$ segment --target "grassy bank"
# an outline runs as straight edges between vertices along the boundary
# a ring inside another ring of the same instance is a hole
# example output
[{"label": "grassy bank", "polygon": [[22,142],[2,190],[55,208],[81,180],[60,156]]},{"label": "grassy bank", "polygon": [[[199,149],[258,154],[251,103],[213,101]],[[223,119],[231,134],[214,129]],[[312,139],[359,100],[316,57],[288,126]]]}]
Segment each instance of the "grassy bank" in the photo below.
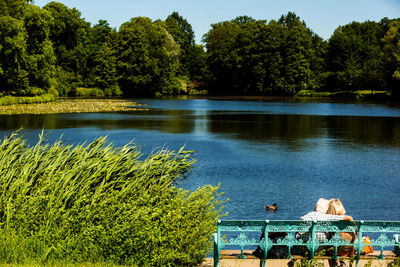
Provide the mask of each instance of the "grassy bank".
[{"label": "grassy bank", "polygon": [[40,103],[44,103],[54,101],[58,98],[52,94],[44,94],[44,95],[29,97],[22,97],[8,96],[0,97],[0,106],[14,105],[17,104],[27,104]]},{"label": "grassy bank", "polygon": [[327,92],[319,92],[311,90],[300,90],[296,95],[296,97],[300,97],[321,98],[333,98],[356,99],[385,99],[390,97],[390,93],[387,91],[362,90],[356,91],[349,91]]},{"label": "grassy bank", "polygon": [[70,263],[101,263],[140,266],[195,266],[203,260],[212,245],[210,237],[215,230],[216,221],[220,216],[218,187],[205,186],[191,192],[176,187],[186,176],[194,163],[189,150],[169,151],[162,149],[144,157],[137,146],[131,143],[121,148],[117,148],[108,143],[105,138],[100,138],[91,143],[72,146],[63,144],[60,140],[52,145],[46,144],[42,135],[34,146],[27,146],[24,139],[15,133],[0,142],[0,263],[42,264],[55,262]]},{"label": "grassy bank", "polygon": [[63,113],[74,113],[97,112],[106,112],[129,111],[138,110],[138,108],[134,108],[137,104],[133,102],[125,100],[107,99],[58,99],[52,102],[43,103],[27,104],[13,104],[4,106],[0,106],[0,114],[40,114]]}]

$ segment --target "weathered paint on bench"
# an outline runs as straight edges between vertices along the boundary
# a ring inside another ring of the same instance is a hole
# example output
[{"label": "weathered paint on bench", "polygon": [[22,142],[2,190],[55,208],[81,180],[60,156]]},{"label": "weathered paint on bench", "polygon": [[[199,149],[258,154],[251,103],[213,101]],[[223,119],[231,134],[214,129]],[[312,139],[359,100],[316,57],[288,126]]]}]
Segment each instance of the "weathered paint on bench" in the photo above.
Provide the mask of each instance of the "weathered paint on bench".
[{"label": "weathered paint on bench", "polygon": [[[264,252],[262,261],[265,266],[269,251],[274,246],[282,246],[287,248],[289,257],[292,258],[291,249],[295,246],[306,247],[310,253],[310,258],[314,259],[315,252],[318,248],[329,247],[334,247],[334,255],[330,258],[335,259],[341,258],[337,254],[337,250],[339,246],[353,246],[357,252],[356,263],[357,267],[360,257],[360,253],[366,245],[363,240],[362,236],[378,234],[377,238],[371,240],[371,246],[380,251],[378,259],[384,259],[383,250],[388,247],[394,248],[396,252],[400,250],[398,241],[393,236],[400,233],[400,221],[311,221],[289,220],[245,220],[241,221],[235,220],[220,220],[218,222],[217,233],[213,234],[214,240],[214,266],[218,266],[221,254],[221,249],[227,246],[240,246],[241,252],[238,258],[246,258],[243,252],[245,247],[254,246],[260,246]],[[353,233],[357,232],[358,238],[353,244],[343,240],[339,234],[344,232]],[[320,243],[316,237],[316,232],[332,233],[333,237]],[[268,238],[268,233],[278,233],[281,232],[288,233],[284,238],[275,240]],[[294,234],[298,232],[308,232],[312,236],[307,240],[296,239]],[[256,233],[260,234],[265,231],[265,238],[259,241],[257,237],[249,237],[249,233]],[[234,235],[234,236],[224,240],[223,234]]]}]

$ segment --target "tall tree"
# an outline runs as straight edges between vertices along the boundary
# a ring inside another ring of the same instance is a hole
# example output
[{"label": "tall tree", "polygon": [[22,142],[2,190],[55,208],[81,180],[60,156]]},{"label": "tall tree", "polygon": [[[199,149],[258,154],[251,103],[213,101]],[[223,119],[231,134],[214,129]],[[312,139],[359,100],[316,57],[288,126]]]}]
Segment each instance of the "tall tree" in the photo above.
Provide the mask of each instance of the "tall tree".
[{"label": "tall tree", "polygon": [[153,23],[149,18],[141,17],[137,17],[121,25],[114,48],[118,57],[118,61],[117,70],[119,74],[119,84],[122,90],[125,95],[153,95],[157,92],[162,93],[173,93],[178,89],[174,79],[178,66],[179,47],[175,42],[172,36],[158,23]]},{"label": "tall tree", "polygon": [[329,40],[328,65],[328,70],[334,73],[333,86],[335,90],[384,89],[386,85],[384,78],[384,66],[383,59],[381,55],[381,49],[380,40],[383,36],[382,26],[375,22],[368,21],[363,23],[354,22],[347,25],[338,27]]},{"label": "tall tree", "polygon": [[0,16],[12,16],[10,17],[21,19],[23,16],[25,9],[28,5],[28,3],[33,2],[30,0],[0,0]]},{"label": "tall tree", "polygon": [[400,97],[400,19],[397,19],[389,21],[384,20],[380,21],[386,29],[385,34],[381,41],[383,45],[383,53],[385,61],[385,77],[388,82],[388,86],[392,93],[396,97]]},{"label": "tall tree", "polygon": [[45,10],[33,5],[29,5],[26,9],[24,16],[24,21],[27,32],[27,43],[29,82],[31,87],[35,87],[29,93],[34,94],[42,93],[50,88],[50,87],[56,85],[54,80],[56,76],[55,69],[56,58],[53,50],[52,43],[49,38],[50,32],[50,26],[53,22],[53,19],[49,11]]},{"label": "tall tree", "polygon": [[118,81],[119,76],[117,70],[118,56],[116,47],[118,46],[117,39],[118,34],[115,30],[108,33],[104,44],[95,56],[94,60],[93,77],[93,86],[102,89],[107,96],[112,96],[121,95],[122,93],[119,86]]},{"label": "tall tree", "polygon": [[[100,75],[99,70],[102,66],[106,68],[111,67],[103,64],[110,59],[102,57],[107,57],[111,56],[110,60],[114,57],[109,54],[110,45],[106,49],[106,43],[112,30],[109,24],[106,20],[99,20],[98,24],[94,25],[93,27],[89,28],[88,37],[86,44],[87,53],[86,69],[82,73],[84,80],[85,86],[90,87],[96,87],[104,90],[109,87],[109,83],[98,82],[104,80],[97,75]],[[106,95],[112,95],[115,93],[111,93],[115,88],[112,90],[107,90]],[[104,70],[106,73],[113,70],[105,69]]]},{"label": "tall tree", "polygon": [[204,36],[203,40],[206,44],[206,48],[208,56],[208,62],[209,68],[212,74],[211,80],[209,82],[211,92],[215,94],[236,94],[233,92],[234,88],[235,80],[232,74],[232,68],[237,65],[233,62],[231,54],[235,45],[236,37],[239,33],[240,27],[228,21],[211,24],[211,30]]},{"label": "tall tree", "polygon": [[0,16],[0,90],[13,94],[24,94],[29,88],[29,81],[27,68],[28,62],[27,47],[26,43],[27,35],[26,30],[24,27],[24,21],[8,16]]},{"label": "tall tree", "polygon": [[[90,54],[89,46],[90,42],[89,36],[90,24],[81,18],[81,13],[75,8],[69,8],[61,3],[57,2],[51,2],[44,6],[44,9],[50,11],[54,21],[50,28],[50,38],[52,42],[57,59],[57,64],[59,68],[58,72],[61,83],[66,83],[77,86],[80,85],[84,85],[85,76],[88,70],[87,65],[88,58]],[[62,94],[66,94],[67,88],[63,88],[60,93]]]},{"label": "tall tree", "polygon": [[285,93],[290,94],[295,94],[298,90],[307,89],[310,87],[311,77],[312,40],[312,37],[304,22],[300,21],[300,18],[296,16],[293,12],[289,12],[286,16],[281,17],[278,22],[286,28],[285,41],[282,48],[283,56],[285,67],[285,78],[286,84]]},{"label": "tall tree", "polygon": [[211,25],[212,29],[208,32],[204,39],[206,43],[210,69],[213,74],[212,84],[215,92],[225,94],[286,94],[291,95],[302,89],[313,88],[316,82],[312,74],[312,64],[316,59],[317,55],[313,52],[313,48],[318,44],[318,39],[313,42],[316,37],[294,13],[289,13],[277,22],[272,20],[267,26],[266,21],[253,19],[246,16],[239,17],[233,20]]},{"label": "tall tree", "polygon": [[180,52],[179,59],[180,63],[179,74],[187,76],[192,77],[193,68],[196,64],[196,58],[194,58],[196,54],[195,47],[194,33],[191,26],[187,20],[178,14],[178,12],[174,12],[170,15],[169,15],[165,21],[166,29],[171,35],[175,41],[180,47]]}]

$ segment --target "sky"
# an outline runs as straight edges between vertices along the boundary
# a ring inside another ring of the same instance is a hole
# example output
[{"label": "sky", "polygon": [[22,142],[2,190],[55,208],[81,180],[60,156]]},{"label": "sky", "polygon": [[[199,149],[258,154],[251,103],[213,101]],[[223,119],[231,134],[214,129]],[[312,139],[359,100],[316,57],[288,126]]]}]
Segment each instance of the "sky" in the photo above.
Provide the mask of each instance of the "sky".
[{"label": "sky", "polygon": [[[153,20],[160,19],[164,20],[175,10],[191,24],[195,35],[196,42],[201,43],[202,36],[210,30],[210,25],[222,21],[231,20],[239,16],[246,15],[258,19],[263,19],[269,21],[273,19],[277,20],[280,16],[289,12],[294,12],[316,33],[327,40],[338,26],[347,24],[353,21],[363,22],[367,20],[378,21],[383,17],[394,18],[400,18],[400,0],[204,0],[200,1],[182,0],[58,0],[70,8],[76,7],[81,13],[83,18],[94,25],[101,19],[107,20],[111,26],[118,29],[120,25],[134,17],[143,16],[148,17]],[[35,0],[33,3],[41,7],[50,2],[50,0]]]}]

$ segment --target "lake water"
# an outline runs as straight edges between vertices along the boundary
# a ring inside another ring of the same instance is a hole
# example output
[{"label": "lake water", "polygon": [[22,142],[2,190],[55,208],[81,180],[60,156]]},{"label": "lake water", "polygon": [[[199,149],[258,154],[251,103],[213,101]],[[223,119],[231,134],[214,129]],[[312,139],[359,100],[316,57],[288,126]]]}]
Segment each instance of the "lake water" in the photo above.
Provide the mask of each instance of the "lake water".
[{"label": "lake water", "polygon": [[[51,143],[62,134],[65,143],[80,143],[106,135],[116,146],[122,146],[133,140],[141,146],[144,153],[149,153],[156,147],[175,149],[185,146],[189,150],[195,150],[196,166],[182,186],[191,190],[206,184],[216,185],[221,182],[221,189],[230,200],[224,207],[229,213],[229,219],[295,219],[313,209],[318,198],[340,198],[344,204],[348,213],[356,219],[400,220],[400,106],[387,104],[324,102],[301,102],[291,99],[278,99],[266,101],[243,100],[189,99],[138,99],[138,103],[146,104],[150,110],[124,113],[26,115],[0,116],[0,132],[3,136],[21,127],[26,137],[33,143],[43,128],[47,134],[47,138]],[[263,205],[278,203],[278,212],[266,213]]]}]

